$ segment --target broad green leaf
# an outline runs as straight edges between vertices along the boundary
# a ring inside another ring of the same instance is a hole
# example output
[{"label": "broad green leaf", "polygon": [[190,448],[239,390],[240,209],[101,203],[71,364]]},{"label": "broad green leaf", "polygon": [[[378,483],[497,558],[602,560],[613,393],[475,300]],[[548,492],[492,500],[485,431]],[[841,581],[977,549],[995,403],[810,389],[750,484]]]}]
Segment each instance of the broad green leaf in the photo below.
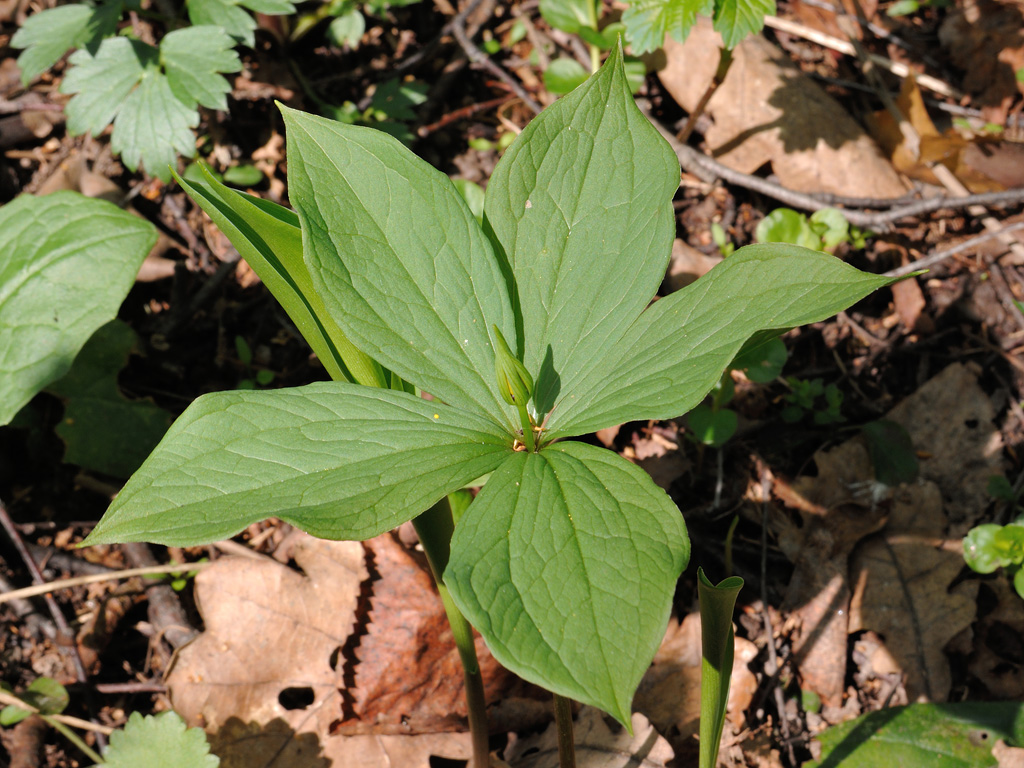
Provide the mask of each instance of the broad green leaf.
[{"label": "broad green leaf", "polygon": [[205,732],[200,728],[187,728],[181,717],[171,710],[155,715],[143,715],[138,712],[132,712],[123,730],[117,730],[111,735],[109,748],[104,754],[103,768],[198,768],[218,768],[221,759],[211,753]]},{"label": "broad green leaf", "polygon": [[269,15],[287,15],[297,12],[294,4],[289,0],[240,0],[240,4],[248,8],[254,12]]},{"label": "broad green leaf", "polygon": [[786,208],[777,208],[766,215],[758,224],[755,230],[755,238],[758,243],[788,243],[816,250],[822,250],[823,243],[821,238],[812,228],[806,216],[792,209]]},{"label": "broad green leaf", "polygon": [[505,277],[489,241],[451,181],[392,138],[372,129],[341,124],[281,107],[287,128],[289,189],[301,221],[305,257],[315,289],[322,295],[327,310],[354,345],[400,376],[451,405],[470,409],[509,424],[519,422],[499,395],[489,329],[495,324],[515,349],[516,330]]},{"label": "broad green leaf", "polygon": [[510,452],[511,437],[489,420],[400,392],[343,383],[321,383],[293,389],[215,393],[201,396],[179,418],[150,457],[126,485],[87,540],[85,545],[142,540],[167,544],[193,545],[228,538],[252,523],[274,515],[322,539],[366,539],[384,532],[412,518],[445,495],[497,467]]},{"label": "broad green leaf", "polygon": [[220,74],[241,71],[241,61],[233,49],[235,41],[220,28],[211,26],[195,26],[173,31],[164,37],[160,45],[160,56],[171,91],[183,104],[193,106],[197,103],[210,109],[227,110],[226,94],[231,91],[231,84]]},{"label": "broad green leaf", "polygon": [[118,374],[127,363],[129,354],[137,339],[133,330],[123,322],[115,320],[98,329],[84,346],[66,375],[48,387],[48,391],[66,400],[64,416],[55,431],[67,444],[64,461],[120,478],[127,478],[140,466],[171,425],[172,415],[149,400],[129,400],[121,394],[117,380]]},{"label": "broad green leaf", "polygon": [[556,94],[567,94],[582,84],[588,79],[588,72],[579,62],[572,58],[566,57],[560,57],[551,62],[543,74],[544,87],[550,92]]},{"label": "broad green leaf", "polygon": [[715,0],[714,29],[721,34],[725,47],[729,49],[733,48],[749,35],[759,33],[764,26],[765,16],[774,16],[776,12],[776,0]]},{"label": "broad green leaf", "polygon": [[710,16],[714,12],[715,0],[631,0],[629,7],[623,12],[622,21],[626,26],[626,36],[630,43],[634,53],[639,54],[655,51],[663,46],[666,35],[670,35],[679,42],[684,42],[698,15]]},{"label": "broad green leaf", "polygon": [[911,437],[902,425],[887,419],[882,419],[862,425],[861,431],[866,441],[876,480],[890,487],[894,487],[902,483],[911,483],[916,480],[919,473],[919,465]]},{"label": "broad green leaf", "polygon": [[[52,678],[46,677],[39,677],[32,681],[26,689],[17,696],[23,702],[43,714],[60,714],[65,710],[70,700],[67,690],[58,682]],[[15,705],[9,705],[0,710],[0,725],[5,726],[13,725],[27,718],[33,714],[31,710]]]},{"label": "broad green leaf", "polygon": [[76,51],[69,59],[70,67],[61,83],[60,92],[74,95],[65,108],[68,130],[75,135],[86,133],[97,135],[112,121],[147,69],[157,65],[158,50],[142,42],[121,37],[103,40],[95,54],[85,50]]},{"label": "broad green leaf", "polygon": [[672,418],[689,411],[704,398],[749,338],[760,331],[779,330],[822,320],[844,309],[879,288],[896,281],[890,278],[864,273],[827,254],[790,245],[774,244],[743,247],[694,283],[658,301],[647,309],[597,365],[593,375],[562,395],[559,408],[551,415],[548,438],[586,433],[631,420]]},{"label": "broad green leaf", "polygon": [[349,9],[343,14],[338,16],[332,20],[326,33],[327,38],[334,44],[340,47],[347,46],[354,50],[358,48],[366,29],[366,21],[364,15],[355,7]]},{"label": "broad green leaf", "polygon": [[139,267],[156,240],[156,231],[148,222],[124,212],[112,204],[70,192],[61,192],[40,199],[25,195],[0,208],[0,424],[5,424],[42,388],[64,375],[71,366],[72,360],[94,331],[112,318],[134,282]]},{"label": "broad green leaf", "polygon": [[979,768],[999,765],[991,750],[1000,739],[1016,747],[1024,745],[1024,705],[1018,702],[959,702],[955,703],[922,703],[876,711],[821,732],[815,738],[822,743],[821,759],[804,764],[806,768],[826,768],[830,766],[855,766],[859,768]]},{"label": "broad green leaf", "polygon": [[318,293],[314,289],[303,258],[301,233],[297,216],[286,208],[233,190],[220,183],[206,167],[202,167],[203,184],[179,178],[179,182],[229,239],[281,304],[333,379],[381,387],[388,385],[380,366],[353,346],[327,313]]},{"label": "broad green leaf", "polygon": [[11,48],[24,49],[16,61],[22,73],[21,78],[22,84],[26,86],[34,79],[54,65],[70,48],[96,47],[101,39],[115,32],[123,4],[118,0],[108,0],[95,6],[85,3],[79,3],[52,8],[33,14],[21,26],[10,41]]},{"label": "broad green leaf", "polygon": [[607,450],[567,441],[537,453],[515,452],[493,474],[457,526],[444,579],[461,611],[482,634],[496,660],[520,676],[559,694],[602,708],[629,727],[632,696],[664,634],[675,584],[690,555],[682,514],[646,473]]},{"label": "broad green leaf", "polygon": [[552,27],[571,34],[578,34],[581,28],[597,29],[597,14],[595,6],[595,0],[540,0],[539,9],[544,20]]},{"label": "broad green leaf", "polygon": [[377,85],[370,104],[370,109],[379,112],[379,119],[388,119],[398,121],[410,121],[416,119],[416,114],[412,109],[427,101],[428,83],[415,81],[406,82],[393,78]]},{"label": "broad green leaf", "polygon": [[143,165],[148,173],[167,182],[171,179],[170,167],[176,165],[177,153],[191,158],[195,153],[195,137],[192,130],[198,124],[199,116],[195,109],[179,101],[172,91],[166,76],[154,69],[148,69],[138,86],[125,100],[118,113],[111,138],[111,147],[129,169],[134,170]]},{"label": "broad green leaf", "polygon": [[616,48],[600,71],[580,87],[551,106],[528,125],[500,161],[486,189],[485,215],[514,272],[525,342],[523,361],[537,383],[533,406],[541,418],[582,379],[592,374],[603,379],[607,371],[595,371],[603,352],[616,343],[654,295],[664,276],[675,228],[671,199],[679,183],[679,163],[671,148],[636,107],[623,72],[621,51]]}]

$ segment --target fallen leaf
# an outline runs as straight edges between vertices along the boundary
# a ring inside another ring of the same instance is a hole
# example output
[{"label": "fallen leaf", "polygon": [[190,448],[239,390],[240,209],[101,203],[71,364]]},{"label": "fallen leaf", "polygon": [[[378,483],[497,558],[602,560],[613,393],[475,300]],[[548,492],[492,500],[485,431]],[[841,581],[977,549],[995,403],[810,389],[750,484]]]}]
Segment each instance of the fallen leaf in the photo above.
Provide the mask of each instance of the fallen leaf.
[{"label": "fallen leaf", "polygon": [[279,719],[297,733],[314,732],[322,738],[341,714],[342,662],[341,651],[353,627],[361,582],[367,577],[362,544],[355,542],[333,542],[304,537],[295,546],[293,556],[302,573],[268,559],[224,557],[196,576],[195,595],[205,623],[205,632],[180,651],[166,679],[174,709],[190,723],[216,732],[233,716],[243,723],[265,724]]},{"label": "fallen leaf", "polygon": [[[671,747],[642,714],[632,714],[633,737],[616,723],[614,729],[608,725],[600,711],[590,707],[582,707],[573,726],[576,751],[576,765],[580,768],[663,768],[675,757]],[[514,768],[559,768],[556,726],[552,724],[541,734],[523,739],[514,744],[506,758]]]},{"label": "fallen leaf", "polygon": [[[857,543],[884,525],[886,512],[883,507],[873,504],[870,496],[872,472],[868,449],[859,436],[828,451],[818,451],[814,457],[818,472],[817,477],[801,477],[791,485],[778,478],[773,485],[775,493],[783,503],[797,511],[802,520],[801,526],[780,524],[779,545],[794,565],[794,572],[786,591],[783,607],[790,611],[790,620],[794,627],[794,660],[800,672],[802,686],[818,694],[827,706],[836,707],[841,704],[845,688],[849,604],[852,594],[848,578],[848,559]],[[859,490],[870,491],[866,497]]]},{"label": "fallen leaf", "polygon": [[976,374],[971,367],[955,363],[948,366],[890,411],[886,417],[906,428],[916,449],[927,453],[919,462],[921,479],[935,483],[940,488],[946,516],[953,525],[948,535],[962,537],[977,521],[990,501],[986,488],[990,477],[1004,473],[1003,444],[1001,434],[993,422],[995,410],[990,399],[978,384]]},{"label": "fallen leaf", "polygon": [[[384,535],[365,542],[369,557],[368,563],[377,576],[369,584],[370,610],[365,630],[355,649],[354,685],[351,690],[353,714],[357,720],[349,719],[334,728],[332,733],[427,733],[466,729],[466,706],[462,668],[449,625],[431,575],[393,536]],[[516,679],[493,659],[481,638],[476,637],[476,646],[488,702],[502,698]]]},{"label": "fallen leaf", "polygon": [[[704,137],[717,160],[734,169],[751,174],[769,161],[782,186],[807,192],[825,192],[843,195],[886,198],[902,196],[907,189],[891,165],[874,142],[841,105],[797,69],[786,55],[761,36],[748,37],[734,49],[734,59],[728,75],[705,107],[714,124]],[[673,98],[687,110],[693,110],[713,77],[719,57],[720,36],[712,30],[710,21],[701,17],[683,45],[667,38],[665,48],[666,64],[658,76]]]},{"label": "fallen leaf", "polygon": [[[838,16],[834,7],[808,3],[803,0],[794,0],[790,6],[789,11],[803,24],[833,37],[846,38],[848,33],[837,22]],[[870,20],[874,18],[878,8],[878,0],[868,0],[860,2],[856,0],[841,0],[841,4],[846,14],[852,17]],[[848,25],[856,34],[858,39],[863,39],[864,30],[860,24]]]},{"label": "fallen leaf", "polygon": [[975,620],[978,581],[970,580],[949,588],[964,566],[958,540],[945,540],[946,518],[938,485],[925,481],[914,485],[904,485],[895,491],[889,520],[884,531],[860,544],[851,561],[851,580],[856,584],[850,607],[850,632],[871,628],[884,638],[886,647],[906,677],[905,687],[909,701],[946,701],[952,682],[949,660],[945,653],[946,644]]}]

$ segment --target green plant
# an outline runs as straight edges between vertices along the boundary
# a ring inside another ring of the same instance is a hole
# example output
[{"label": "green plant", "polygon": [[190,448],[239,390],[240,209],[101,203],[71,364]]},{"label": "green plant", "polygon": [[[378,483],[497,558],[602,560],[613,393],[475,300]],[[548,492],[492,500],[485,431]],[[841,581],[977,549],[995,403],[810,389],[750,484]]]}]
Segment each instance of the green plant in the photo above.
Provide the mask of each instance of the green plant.
[{"label": "green plant", "polygon": [[0,208],[0,425],[7,424],[33,396],[68,373],[77,354],[98,328],[113,318],[132,285],[139,267],[157,238],[154,226],[104,201],[87,198],[75,192],[59,192],[46,197],[22,196]]},{"label": "green plant", "polygon": [[[827,255],[781,244],[745,247],[692,285],[647,307],[665,273],[675,228],[671,201],[679,181],[679,161],[632,101],[618,49],[596,75],[536,118],[502,157],[486,189],[483,228],[450,181],[386,134],[286,110],[289,192],[298,214],[216,184],[183,183],[260,273],[337,381],[298,388],[206,394],[190,406],[112,504],[85,544],[144,540],[193,545],[230,536],[272,514],[322,538],[366,539],[414,517],[445,598],[480,631],[497,659],[527,680],[604,709],[628,726],[633,693],[663,635],[677,578],[688,559],[689,544],[680,512],[643,471],[613,453],[567,439],[628,420],[676,417],[700,402],[752,335],[757,343],[792,326],[823,319],[893,280],[863,273]],[[455,527],[444,497],[490,475]],[[410,393],[413,385],[434,397],[429,401]]]},{"label": "green plant", "polygon": [[714,29],[721,34],[726,49],[731,49],[749,34],[757,33],[764,27],[764,16],[774,16],[776,11],[776,0],[629,0],[629,8],[623,13],[622,21],[626,29],[626,36],[635,52],[639,54],[656,50],[662,46],[667,35],[680,42],[684,42],[698,15],[709,16],[713,19]]},{"label": "green plant", "polygon": [[988,574],[1002,567],[1010,578],[1018,595],[1024,598],[1024,515],[1020,515],[1008,525],[985,524],[972,528],[964,539],[963,544],[964,557],[967,564],[971,569],[979,573]]},{"label": "green plant", "polygon": [[758,223],[755,233],[755,239],[759,242],[785,242],[823,251],[832,252],[840,243],[848,243],[855,249],[865,248],[867,232],[849,224],[839,209],[827,208],[816,211],[809,217],[787,208],[779,208],[772,211]]},{"label": "green plant", "polygon": [[7,685],[0,681],[0,702],[6,706],[0,711],[0,726],[12,726],[32,715],[37,715],[66,738],[100,768],[214,768],[219,767],[220,759],[210,753],[205,734],[200,728],[187,728],[181,718],[173,712],[165,712],[155,716],[143,716],[137,712],[132,712],[123,729],[111,733],[109,746],[102,757],[95,751],[71,728],[72,724],[80,728],[83,721],[63,718],[62,714],[70,702],[67,690],[53,678],[39,677],[18,695]]},{"label": "green plant", "polygon": [[235,340],[236,354],[245,371],[245,376],[238,382],[238,390],[249,390],[269,386],[274,380],[274,371],[265,368],[253,369],[253,354],[250,347],[243,337],[236,335]]},{"label": "green plant", "polygon": [[[132,171],[142,167],[152,175],[168,182],[177,153],[191,158],[195,153],[194,129],[199,123],[198,106],[225,111],[230,84],[221,74],[240,71],[242,62],[232,48],[239,44],[253,46],[256,23],[248,10],[268,14],[288,14],[296,10],[289,0],[186,0],[185,9],[193,26],[173,29],[155,46],[130,36],[114,36],[124,11],[140,12],[138,0],[102,0],[61,6],[36,13],[28,18],[11,40],[11,47],[23,49],[18,61],[25,86],[56,63],[69,49],[75,49],[60,87],[62,93],[74,95],[65,108],[68,131],[73,135],[88,133],[96,136],[112,123],[111,148]],[[164,21],[172,27],[183,23],[170,17]]]},{"label": "green plant", "polygon": [[[828,425],[846,421],[840,412],[844,393],[834,384],[825,385],[821,379],[806,380],[788,376],[786,380],[792,390],[783,397],[788,404],[782,411],[781,416],[786,423],[794,423],[801,420],[808,414],[813,414],[813,422],[818,425]],[[824,399],[824,406],[819,405],[819,398]]]}]

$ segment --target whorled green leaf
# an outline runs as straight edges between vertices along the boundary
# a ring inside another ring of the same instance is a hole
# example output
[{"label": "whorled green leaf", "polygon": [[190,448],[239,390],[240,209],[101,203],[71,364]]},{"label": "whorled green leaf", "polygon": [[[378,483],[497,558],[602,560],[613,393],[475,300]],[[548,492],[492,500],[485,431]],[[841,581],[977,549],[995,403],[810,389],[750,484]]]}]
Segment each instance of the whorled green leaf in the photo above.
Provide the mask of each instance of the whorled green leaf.
[{"label": "whorled green leaf", "polygon": [[63,461],[119,478],[127,478],[140,466],[171,425],[172,415],[148,399],[130,400],[121,393],[117,380],[118,374],[127,364],[129,354],[137,339],[135,332],[123,321],[115,320],[99,328],[81,350],[67,374],[46,389],[65,400],[65,412],[55,431],[67,445]]},{"label": "whorled green leaf", "polygon": [[452,491],[496,468],[511,451],[511,436],[498,429],[493,421],[404,393],[343,383],[322,383],[294,389],[213,393],[198,398],[175,423],[157,448],[122,490],[84,545],[143,540],[167,544],[192,545],[232,536],[250,524],[275,515],[320,538],[366,539],[398,526]]},{"label": "whorled green leaf", "polygon": [[444,401],[511,424],[513,412],[499,394],[489,328],[496,324],[515,350],[517,335],[505,277],[486,235],[449,179],[407,150],[398,141],[376,130],[343,124],[282,108],[287,128],[289,190],[300,217],[306,262],[314,285],[337,324],[357,347],[406,380]]},{"label": "whorled green leaf", "polygon": [[992,752],[997,741],[1002,740],[1015,747],[1024,746],[1024,705],[1018,702],[959,702],[955,703],[922,703],[876,711],[821,732],[815,737],[821,744],[821,758],[804,764],[806,768],[834,768],[840,766],[855,766],[859,768],[980,768],[1000,765]]},{"label": "whorled green leaf", "polygon": [[73,359],[94,331],[113,317],[133,283],[139,267],[157,238],[153,225],[104,201],[91,199],[70,191],[39,198],[24,196],[0,208],[0,424],[5,424],[41,389],[67,373]]},{"label": "whorled green leaf", "polygon": [[114,33],[124,5],[118,0],[107,0],[96,5],[83,2],[51,8],[35,13],[26,20],[10,40],[11,48],[24,49],[17,61],[20,70],[22,84],[26,86],[34,79],[54,65],[69,49],[85,47],[94,48],[105,37]]},{"label": "whorled green leaf", "polygon": [[622,21],[626,27],[626,36],[635,55],[654,51],[662,47],[667,35],[680,42],[684,42],[698,15],[711,16],[715,8],[715,0],[630,0],[629,7],[623,12]]},{"label": "whorled green leaf", "polygon": [[528,125],[499,162],[486,190],[485,215],[514,272],[524,340],[523,362],[536,380],[534,406],[540,417],[583,379],[607,375],[597,367],[605,350],[616,343],[653,296],[663,279],[675,230],[671,199],[679,183],[679,162],[669,146],[635,105],[621,66],[622,52],[616,47],[605,66],[586,83],[550,107]]},{"label": "whorled green leaf", "polygon": [[145,72],[138,86],[125,100],[118,113],[111,137],[111,147],[129,169],[136,170],[141,166],[151,175],[166,181],[170,180],[170,168],[176,164],[178,154],[188,157],[195,155],[195,138],[192,129],[198,125],[199,117],[195,109],[181,102],[172,91],[166,76],[152,69]]},{"label": "whorled green leaf", "polygon": [[764,26],[765,16],[774,16],[776,12],[776,0],[715,0],[714,29],[721,34],[725,47],[729,49],[733,48],[749,35],[759,33]]},{"label": "whorled green leaf", "polygon": [[70,66],[61,84],[61,93],[74,95],[65,108],[68,130],[74,135],[89,133],[97,135],[110,124],[147,69],[157,65],[158,50],[142,42],[121,37],[105,39],[94,54],[85,49],[74,52],[68,61]]},{"label": "whorled green leaf", "polygon": [[213,220],[279,301],[333,379],[373,386],[387,386],[385,374],[379,365],[351,344],[325,309],[319,294],[315,291],[303,258],[301,233],[297,214],[283,207],[233,190],[218,181],[204,165],[202,169],[203,183],[197,183],[184,178],[177,179],[192,198]]},{"label": "whorled green leaf", "polygon": [[784,329],[825,319],[894,280],[860,271],[827,254],[785,244],[766,244],[743,247],[694,283],[658,301],[646,310],[594,368],[595,372],[575,388],[563,393],[558,406],[551,416],[549,437],[582,434],[629,420],[674,418],[699,404],[749,338],[760,331]]},{"label": "whorled green leaf", "polygon": [[182,718],[171,710],[155,715],[143,715],[138,712],[132,712],[123,730],[115,731],[110,738],[110,745],[104,755],[103,768],[198,768],[218,768],[221,759],[211,753],[205,732],[200,728],[188,728]]},{"label": "whorled green leaf", "polygon": [[444,579],[461,611],[483,636],[496,659],[517,674],[555,692],[604,709],[629,727],[632,696],[664,634],[675,583],[689,557],[689,545],[681,513],[644,471],[608,451],[568,441],[535,453],[515,453],[496,470],[456,527]]},{"label": "whorled green leaf", "polygon": [[169,32],[160,43],[160,58],[172,93],[184,104],[193,106],[197,103],[210,109],[227,110],[226,94],[230,92],[232,86],[220,73],[239,72],[242,67],[240,59],[234,49],[234,40],[221,29],[214,26],[194,26]]}]

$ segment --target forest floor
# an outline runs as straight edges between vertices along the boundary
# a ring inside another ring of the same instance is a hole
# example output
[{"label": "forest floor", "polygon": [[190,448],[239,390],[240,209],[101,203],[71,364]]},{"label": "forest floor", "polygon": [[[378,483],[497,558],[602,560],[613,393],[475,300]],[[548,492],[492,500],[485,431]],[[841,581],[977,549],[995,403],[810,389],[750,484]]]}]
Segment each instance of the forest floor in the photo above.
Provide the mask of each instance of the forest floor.
[{"label": "forest floor", "polygon": [[[587,438],[644,467],[680,506],[693,542],[692,566],[679,579],[669,631],[633,705],[651,724],[631,738],[587,710],[576,725],[581,765],[609,765],[599,755],[633,755],[642,766],[695,765],[700,668],[695,565],[720,579],[730,570],[746,581],[738,600],[736,662],[721,761],[728,766],[795,767],[813,758],[821,729],[873,710],[917,701],[1024,700],[1024,603],[1002,572],[980,577],[964,565],[961,540],[974,525],[1015,519],[1024,477],[1018,447],[1024,438],[1024,194],[1024,128],[1018,72],[1024,71],[1024,6],[1011,0],[973,0],[893,18],[874,0],[861,4],[865,23],[852,27],[860,50],[932,77],[915,81],[864,67],[865,57],[834,50],[850,39],[830,3],[791,0],[762,34],[741,44],[729,75],[678,151],[684,173],[675,201],[677,238],[662,294],[683,287],[722,259],[713,224],[735,248],[753,242],[757,224],[775,209],[835,200],[867,235],[863,248],[840,242],[834,253],[866,271],[885,273],[932,256],[928,273],[875,294],[836,318],[789,332],[783,375],[761,384],[734,373],[738,431],[721,446],[699,444],[687,419],[623,424]],[[0,437],[0,509],[27,555],[0,536],[0,593],[31,585],[30,556],[46,581],[105,573],[111,580],[0,603],[0,679],[17,692],[41,675],[56,678],[71,691],[70,714],[116,729],[133,712],[176,710],[208,729],[222,765],[252,768],[464,765],[469,753],[457,656],[412,527],[363,543],[318,542],[274,519],[251,526],[232,541],[186,549],[140,545],[76,548],[125,480],[66,460],[69,445],[53,430],[65,420],[65,402],[42,393]],[[249,386],[285,387],[328,378],[261,281],[180,187],[131,172],[111,153],[109,137],[71,137],[63,125],[62,64],[23,88],[9,38],[37,4],[0,0],[0,201],[69,188],[119,202],[155,224],[162,234],[118,316],[135,332],[135,346],[115,381],[126,398],[152,400],[172,419],[200,394]],[[460,25],[479,46],[496,40],[497,52],[484,64],[451,33],[455,9],[445,0],[425,1],[372,16],[358,48],[338,48],[315,30],[292,46],[279,18],[260,16],[255,48],[245,49],[226,112],[204,111],[199,153],[216,171],[252,164],[263,176],[249,191],[287,205],[283,126],[274,101],[315,112],[323,101],[368,110],[381,84],[398,75],[403,87],[383,109],[405,126],[413,151],[449,175],[487,185],[503,134],[519,132],[533,116],[507,79],[544,106],[556,98],[544,89],[543,68],[558,55],[577,56],[581,41],[545,25],[535,2],[485,2]],[[682,129],[714,72],[716,40],[701,24],[688,42],[652,54],[638,100],[650,118],[673,135]],[[487,655],[484,664],[495,751],[512,765],[553,766],[546,695],[503,671]],[[62,736],[31,719],[0,731],[0,767],[63,768],[89,764]],[[174,582],[113,577],[121,569],[200,561],[213,563]],[[923,198],[1004,191],[1003,205],[912,209]],[[232,683],[212,693],[202,682],[229,643],[241,664]],[[881,464],[915,462],[915,479],[892,485],[880,481]],[[320,584],[333,595],[312,620],[305,609]],[[898,425],[879,438],[869,426],[882,418]],[[1012,492],[995,498],[992,477],[1005,477]],[[509,43],[516,21],[525,20],[530,34]],[[356,621],[343,633],[335,623],[350,613]],[[109,445],[119,445],[118,425],[110,424]],[[903,110],[898,125],[885,101]]]}]

